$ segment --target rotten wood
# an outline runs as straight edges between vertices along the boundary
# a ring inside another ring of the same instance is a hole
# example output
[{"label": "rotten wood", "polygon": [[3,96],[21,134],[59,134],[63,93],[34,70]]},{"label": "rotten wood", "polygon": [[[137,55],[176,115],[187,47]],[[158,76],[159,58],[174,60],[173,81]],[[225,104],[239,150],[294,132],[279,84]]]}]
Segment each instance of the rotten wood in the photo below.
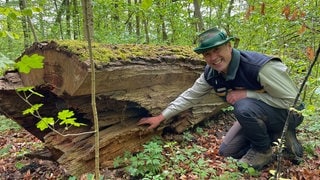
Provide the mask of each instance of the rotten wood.
[{"label": "rotten wood", "polygon": [[[101,167],[113,168],[113,159],[127,151],[135,152],[142,149],[142,144],[149,140],[155,135],[161,135],[165,129],[169,128],[179,133],[211,117],[227,105],[213,93],[209,94],[196,106],[163,123],[156,130],[150,131],[144,127],[135,125],[140,118],[159,114],[164,108],[182,92],[191,86],[198,76],[202,73],[205,63],[200,57],[193,53],[191,48],[172,46],[126,45],[100,45],[96,44],[94,50],[95,55],[101,53],[101,57],[95,59],[96,75],[96,94],[100,133],[100,151]],[[43,69],[34,69],[28,75],[16,72],[7,72],[5,76],[0,79],[0,107],[1,113],[15,121],[32,134],[41,140],[50,153],[51,159],[60,163],[71,174],[77,176],[94,170],[94,139],[93,134],[88,134],[76,136],[62,136],[49,130],[41,131],[34,125],[40,120],[30,115],[26,116],[22,115],[22,111],[30,107],[17,95],[16,88],[32,86],[34,90],[44,95],[44,98],[33,96],[29,99],[31,103],[44,103],[44,107],[40,109],[40,114],[44,117],[56,117],[58,112],[64,109],[74,110],[78,121],[88,125],[77,128],[71,128],[67,130],[63,127],[56,126],[57,130],[64,133],[79,133],[93,130],[92,121],[90,85],[91,81],[90,66],[85,55],[85,43],[72,48],[73,43],[66,45],[61,42],[51,42],[36,43],[21,55],[31,55],[36,53],[45,57]]]}]

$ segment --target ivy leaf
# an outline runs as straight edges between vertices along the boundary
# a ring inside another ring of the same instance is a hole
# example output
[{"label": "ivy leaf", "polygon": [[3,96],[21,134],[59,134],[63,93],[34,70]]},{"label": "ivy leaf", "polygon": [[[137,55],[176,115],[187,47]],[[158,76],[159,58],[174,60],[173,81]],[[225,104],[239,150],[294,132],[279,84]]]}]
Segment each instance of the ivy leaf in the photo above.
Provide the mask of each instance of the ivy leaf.
[{"label": "ivy leaf", "polygon": [[29,108],[23,111],[23,115],[32,114],[33,115],[35,111],[36,111],[40,110],[38,109],[44,105],[42,104],[35,104],[33,105]]},{"label": "ivy leaf", "polygon": [[16,68],[22,73],[29,73],[31,69],[39,69],[43,68],[43,63],[44,57],[37,54],[33,54],[32,56],[24,55],[21,59],[20,61],[15,64]]},{"label": "ivy leaf", "polygon": [[50,117],[42,117],[44,118],[40,118],[42,119],[36,124],[37,128],[41,130],[42,131],[48,128],[50,124],[52,127],[54,124],[54,118]]}]

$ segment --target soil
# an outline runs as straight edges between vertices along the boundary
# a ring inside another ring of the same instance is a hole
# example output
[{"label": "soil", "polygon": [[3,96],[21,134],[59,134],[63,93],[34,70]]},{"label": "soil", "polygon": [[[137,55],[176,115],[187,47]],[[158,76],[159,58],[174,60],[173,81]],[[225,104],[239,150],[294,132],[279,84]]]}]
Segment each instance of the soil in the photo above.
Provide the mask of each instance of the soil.
[{"label": "soil", "polygon": [[[44,160],[33,158],[28,158],[25,154],[43,149],[43,144],[35,137],[23,129],[13,129],[0,132],[0,148],[0,179],[7,180],[26,179],[69,179],[71,176],[58,163],[48,160]],[[205,156],[211,159],[211,165],[216,169],[218,173],[222,173],[226,171],[238,171],[233,169],[225,169],[229,167],[225,165],[226,161],[224,157],[218,156],[218,150],[222,137],[230,126],[232,122],[232,118],[228,115],[223,114],[218,117],[218,119],[209,121],[198,126],[198,127],[202,127],[206,136],[202,136],[195,130],[189,131],[194,134],[195,140],[191,143],[195,143],[208,149]],[[282,177],[293,179],[320,179],[320,144],[314,146],[313,153],[306,152],[301,163],[297,164],[285,159],[281,160]],[[122,169],[108,170],[110,169],[102,169],[100,173],[109,179],[136,179],[131,177]],[[268,172],[277,168],[278,161],[275,161],[271,163],[261,171],[259,177],[252,177],[249,175],[243,174],[244,179],[270,179],[272,175]],[[168,134],[163,137],[169,140],[177,140],[181,135]],[[178,179],[193,179],[191,175],[186,174],[179,177]],[[315,136],[309,132],[298,130],[302,133],[306,134],[310,133],[310,138]],[[83,175],[80,179],[86,179],[87,175]]]}]

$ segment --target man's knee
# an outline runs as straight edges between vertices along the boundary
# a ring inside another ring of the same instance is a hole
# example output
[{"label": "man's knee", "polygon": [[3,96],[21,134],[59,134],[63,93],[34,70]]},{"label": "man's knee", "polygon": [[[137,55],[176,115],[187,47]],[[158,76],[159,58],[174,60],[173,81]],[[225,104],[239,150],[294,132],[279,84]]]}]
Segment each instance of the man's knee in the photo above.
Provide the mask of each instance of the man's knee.
[{"label": "man's knee", "polygon": [[220,146],[219,151],[219,155],[226,157],[231,157],[237,159],[239,159],[248,151],[249,147],[250,146],[241,149],[237,149],[228,147],[229,146],[224,143],[223,142]]},{"label": "man's knee", "polygon": [[249,118],[257,115],[257,111],[258,113],[260,110],[258,104],[260,102],[256,102],[259,101],[254,99],[249,98],[245,98],[238,101],[234,104],[234,113],[238,120],[241,120],[243,118]]}]

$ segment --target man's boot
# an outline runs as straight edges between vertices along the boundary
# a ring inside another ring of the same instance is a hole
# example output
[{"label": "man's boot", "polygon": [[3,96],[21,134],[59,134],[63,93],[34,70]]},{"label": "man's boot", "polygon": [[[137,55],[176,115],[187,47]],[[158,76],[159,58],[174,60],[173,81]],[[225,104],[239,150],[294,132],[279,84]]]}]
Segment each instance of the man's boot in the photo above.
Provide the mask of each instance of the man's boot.
[{"label": "man's boot", "polygon": [[262,151],[258,151],[251,148],[239,161],[241,163],[246,163],[250,166],[257,170],[259,170],[261,169],[270,162],[271,162],[272,158],[272,150],[270,147],[268,150]]},{"label": "man's boot", "polygon": [[[291,112],[290,114],[289,121],[289,125],[285,135],[285,150],[284,154],[283,154],[285,158],[289,159],[295,163],[298,164],[303,156],[303,148],[302,146],[298,140],[296,134],[296,127],[300,125],[301,124],[303,120],[303,116],[295,112]],[[281,138],[282,132],[280,132],[278,133],[272,134],[273,138],[273,141],[276,141]]]},{"label": "man's boot", "polygon": [[296,134],[296,130],[294,129],[288,129],[285,135],[285,150],[288,151],[290,157],[290,159],[297,160],[298,160],[303,157],[303,148],[302,146],[297,139]]}]

